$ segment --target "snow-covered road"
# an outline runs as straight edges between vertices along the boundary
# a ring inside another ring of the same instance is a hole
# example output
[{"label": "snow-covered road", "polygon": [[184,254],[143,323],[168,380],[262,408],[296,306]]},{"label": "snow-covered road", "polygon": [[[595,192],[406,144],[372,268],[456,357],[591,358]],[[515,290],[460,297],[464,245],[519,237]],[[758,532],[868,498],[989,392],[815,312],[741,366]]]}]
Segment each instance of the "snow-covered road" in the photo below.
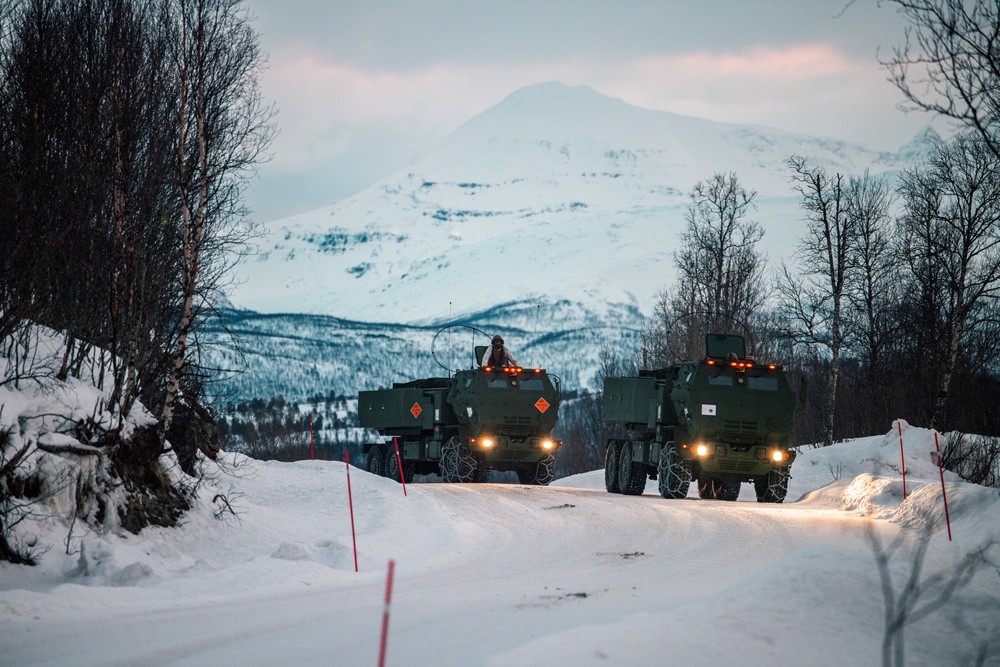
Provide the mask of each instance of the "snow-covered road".
[{"label": "snow-covered road", "polygon": [[[874,511],[845,511],[845,500],[867,483],[869,505],[897,514],[908,506],[898,496],[898,480],[870,477],[823,482],[823,468],[803,457],[787,504],[761,505],[746,484],[740,502],[660,499],[652,482],[643,497],[614,496],[603,491],[601,471],[562,480],[555,486],[410,484],[405,498],[399,485],[352,468],[360,572],[355,574],[343,463],[247,463],[223,483],[240,513],[240,520],[220,524],[205,507],[178,530],[148,530],[136,538],[83,538],[82,555],[47,554],[40,569],[0,567],[0,665],[376,665],[388,559],[396,560],[387,665],[672,665],[693,662],[750,665],[867,665],[880,663],[884,611],[881,584],[865,529],[871,524],[887,540],[907,521],[868,519]],[[953,602],[907,631],[907,665],[960,664],[1000,630],[1000,578],[987,567]],[[996,492],[956,485],[953,516],[965,538],[950,544],[940,530],[935,536],[925,572],[946,569],[998,527]],[[934,485],[914,480],[911,494],[932,497]],[[893,562],[899,576],[909,568],[905,549]]]}]

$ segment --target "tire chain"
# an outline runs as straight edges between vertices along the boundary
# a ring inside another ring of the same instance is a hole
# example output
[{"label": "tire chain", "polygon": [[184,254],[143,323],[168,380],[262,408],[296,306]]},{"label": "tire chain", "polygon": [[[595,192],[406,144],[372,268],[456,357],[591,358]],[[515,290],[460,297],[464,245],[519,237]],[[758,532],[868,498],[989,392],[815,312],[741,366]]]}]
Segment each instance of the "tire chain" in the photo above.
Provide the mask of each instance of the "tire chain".
[{"label": "tire chain", "polygon": [[454,437],[442,446],[439,465],[440,473],[445,482],[473,482],[477,465],[475,460],[471,455],[461,453],[461,446],[458,438]]}]

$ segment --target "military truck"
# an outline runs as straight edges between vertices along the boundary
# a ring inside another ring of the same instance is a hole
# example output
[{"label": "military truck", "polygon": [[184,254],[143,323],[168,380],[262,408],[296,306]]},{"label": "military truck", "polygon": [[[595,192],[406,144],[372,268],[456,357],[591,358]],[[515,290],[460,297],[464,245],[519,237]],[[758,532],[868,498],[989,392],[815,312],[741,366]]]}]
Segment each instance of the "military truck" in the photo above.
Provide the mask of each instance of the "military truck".
[{"label": "military truck", "polygon": [[390,388],[359,392],[359,422],[362,427],[376,429],[387,441],[363,444],[368,471],[400,481],[400,464],[404,481],[417,474],[437,473],[447,482],[487,482],[492,470],[515,472],[521,484],[546,485],[553,479],[554,456],[562,442],[552,438],[551,432],[556,422],[560,403],[559,380],[540,368],[479,366],[486,346],[475,346],[475,368],[455,371],[450,377],[436,377],[395,384]]},{"label": "military truck", "polygon": [[637,377],[607,377],[604,384],[603,404],[605,419],[623,423],[629,438],[608,438],[605,459],[605,484],[608,492],[637,496],[643,492],[647,479],[657,479],[660,496],[670,499],[686,498],[691,481],[696,481],[700,498],[736,501],[743,482],[753,482],[758,502],[781,503],[787,495],[790,468],[797,454],[789,450],[788,441],[796,400],[781,364],[761,363],[746,354],[744,337],[735,335],[709,334],[706,338],[706,357],[658,370],[640,371]]}]

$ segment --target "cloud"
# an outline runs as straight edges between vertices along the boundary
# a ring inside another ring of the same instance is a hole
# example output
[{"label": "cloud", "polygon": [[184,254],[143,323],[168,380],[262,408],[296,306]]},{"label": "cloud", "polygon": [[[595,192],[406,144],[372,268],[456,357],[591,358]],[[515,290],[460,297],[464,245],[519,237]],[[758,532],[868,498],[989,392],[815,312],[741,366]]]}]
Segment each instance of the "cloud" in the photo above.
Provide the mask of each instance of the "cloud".
[{"label": "cloud", "polygon": [[823,100],[834,114],[870,102],[869,89],[883,87],[886,100],[894,96],[875,62],[853,60],[827,44],[801,44],[783,48],[757,47],[734,53],[707,51],[594,61],[582,59],[510,66],[494,65],[437,64],[407,71],[373,70],[325,59],[316,53],[302,51],[272,52],[273,67],[264,78],[265,94],[276,100],[281,112],[282,135],[278,162],[300,163],[317,157],[318,153],[336,153],[346,147],[336,128],[391,125],[394,133],[413,133],[437,137],[521,87],[546,80],[558,80],[571,85],[585,84],[639,106],[701,115],[731,122],[763,122],[761,110],[778,109],[782,119],[799,119],[797,126],[805,132],[814,118],[816,100]]}]

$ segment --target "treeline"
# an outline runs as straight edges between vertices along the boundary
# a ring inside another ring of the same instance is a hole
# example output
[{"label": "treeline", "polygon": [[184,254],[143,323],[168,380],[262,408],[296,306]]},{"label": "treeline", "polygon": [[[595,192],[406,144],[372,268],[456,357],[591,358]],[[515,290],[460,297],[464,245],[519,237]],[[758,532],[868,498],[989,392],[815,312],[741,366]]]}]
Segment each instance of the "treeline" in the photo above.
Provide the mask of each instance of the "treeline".
[{"label": "treeline", "polygon": [[[674,256],[678,283],[662,291],[636,351],[623,351],[607,346],[601,357],[601,375],[631,374],[705,356],[704,341],[707,332],[741,334],[758,360],[782,363],[804,401],[797,409],[792,444],[831,444],[835,441],[885,432],[896,418],[943,431],[1000,436],[1000,246],[1000,161],[978,135],[968,132],[936,147],[925,163],[906,170],[896,178],[830,173],[798,156],[787,161],[791,182],[799,193],[804,229],[794,262],[770,268],[760,245],[764,231],[750,218],[755,192],[745,189],[736,174],[717,174],[693,187],[685,228]],[[600,396],[592,396],[561,413],[560,428],[568,439],[589,444],[562,452],[567,473],[600,466],[609,429],[600,416]]]},{"label": "treeline", "polygon": [[243,402],[226,404],[218,408],[217,426],[222,446],[226,451],[241,453],[260,460],[294,461],[314,458],[318,460],[344,460],[346,452],[359,468],[363,464],[362,445],[364,441],[364,430],[358,427],[356,403],[332,391],[325,396],[319,394],[311,397],[303,404],[288,401],[280,395],[267,400],[256,398]]},{"label": "treeline", "polygon": [[[111,479],[127,468],[153,469],[168,435],[186,469],[192,473],[198,443],[189,442],[193,421],[212,423],[200,400],[209,370],[201,366],[197,334],[250,230],[242,199],[247,180],[273,136],[272,111],[262,103],[257,83],[264,59],[246,11],[237,0],[25,0],[0,3],[0,238],[0,345],[12,364],[0,383],[17,385],[43,375],[84,377],[106,391],[111,424],[96,420],[89,439],[114,464]],[[123,421],[139,399],[159,421],[154,433],[122,443]],[[40,361],[37,324],[55,331],[57,367]]]},{"label": "treeline", "polygon": [[[673,256],[679,281],[661,293],[637,351],[604,350],[604,374],[633,373],[703,356],[706,332],[742,334],[758,358],[782,362],[807,400],[797,411],[792,444],[829,444],[842,439],[886,432],[895,418],[944,431],[1000,436],[1000,261],[1000,62],[994,43],[1000,22],[996,5],[945,0],[892,2],[911,23],[913,42],[885,62],[894,83],[913,105],[961,121],[965,128],[951,140],[936,146],[924,161],[894,177],[829,172],[802,155],[787,159],[788,179],[799,197],[803,227],[794,261],[771,268],[760,246],[764,231],[752,218],[756,194],[731,173],[718,173],[693,186],[678,249]],[[608,428],[600,416],[600,396],[593,396],[561,414],[560,429],[579,443],[562,452],[565,462],[579,462],[570,473],[601,462]],[[985,437],[972,441],[955,439],[956,450],[945,456],[955,470],[975,459],[978,479],[996,483],[997,439]],[[934,83],[929,94],[909,87],[915,76]]]}]

